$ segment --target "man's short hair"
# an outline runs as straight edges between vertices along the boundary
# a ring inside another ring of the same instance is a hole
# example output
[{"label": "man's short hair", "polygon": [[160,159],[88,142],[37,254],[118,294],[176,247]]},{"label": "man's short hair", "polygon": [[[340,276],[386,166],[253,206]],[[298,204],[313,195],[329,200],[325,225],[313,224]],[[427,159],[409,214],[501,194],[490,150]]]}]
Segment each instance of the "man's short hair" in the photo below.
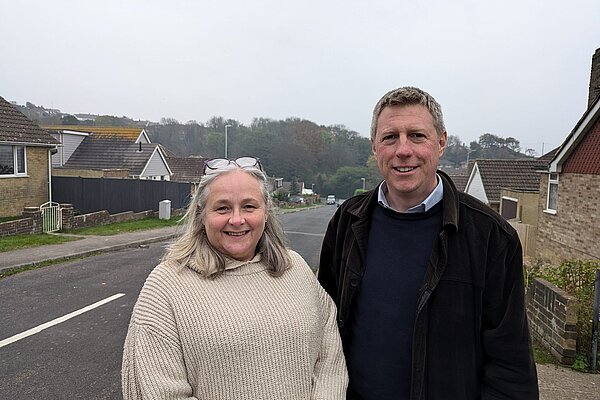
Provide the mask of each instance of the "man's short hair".
[{"label": "man's short hair", "polygon": [[399,106],[422,105],[429,111],[433,119],[433,124],[439,137],[445,132],[445,128],[441,106],[430,94],[416,87],[402,87],[390,91],[383,96],[378,102],[374,108],[371,126],[371,140],[374,141],[376,136],[377,124],[378,119],[384,108],[391,106]]}]

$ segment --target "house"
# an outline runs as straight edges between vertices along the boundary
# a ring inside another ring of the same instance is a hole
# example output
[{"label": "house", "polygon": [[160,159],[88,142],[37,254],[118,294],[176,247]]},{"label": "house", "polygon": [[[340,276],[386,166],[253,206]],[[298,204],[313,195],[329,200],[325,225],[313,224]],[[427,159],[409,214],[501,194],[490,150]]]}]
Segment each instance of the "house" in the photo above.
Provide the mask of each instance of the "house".
[{"label": "house", "polygon": [[[479,159],[474,161],[464,191],[482,201],[498,212],[507,208],[507,219],[516,218],[518,214],[514,214],[513,209],[519,210],[519,198],[522,197],[521,204],[525,201],[525,196],[501,196],[501,189],[510,189],[512,193],[531,193],[536,197],[538,192],[541,173],[547,166],[547,161],[536,159],[519,159],[515,160],[499,159]],[[532,213],[537,215],[537,210],[533,209]]]},{"label": "house", "polygon": [[63,167],[70,157],[85,138],[93,134],[97,137],[104,136],[104,137],[125,139],[134,143],[142,143],[146,144],[151,142],[145,130],[141,128],[113,127],[66,125],[60,125],[56,126],[44,126],[43,128],[51,134],[56,139],[60,142],[57,153],[52,156],[52,165],[56,167]]},{"label": "house", "polygon": [[148,134],[144,128],[136,127],[121,127],[99,126],[71,125],[56,125],[54,126],[44,126],[43,128],[48,131],[57,132],[76,132],[92,134],[99,136],[120,137],[136,143],[140,142],[145,143],[151,143]]},{"label": "house", "polygon": [[25,207],[38,207],[44,203],[50,201],[51,170],[50,159],[52,153],[56,148],[59,142],[30,120],[5,99],[0,96],[0,217],[20,215]]},{"label": "house", "polygon": [[597,49],[592,59],[590,86],[588,98],[588,108],[556,152],[541,180],[540,189],[537,249],[538,257],[557,264],[568,259],[600,259],[600,249],[598,242],[600,235],[600,206],[597,198],[600,193],[600,49]]},{"label": "house", "polygon": [[53,176],[73,176],[98,178],[103,177],[161,180],[170,180],[172,174],[160,145],[151,143],[135,142],[128,138],[91,133],[83,139],[62,167],[56,167],[53,172]]},{"label": "house", "polygon": [[[166,161],[172,173],[171,180],[179,182],[188,182],[195,183],[200,181],[204,169],[204,165],[206,158],[202,157],[177,157],[169,152],[166,155]],[[164,151],[164,146],[160,148]]]},{"label": "house", "polygon": [[455,185],[458,190],[464,192],[465,187],[469,177],[467,174],[461,173],[448,173],[448,175],[451,179]]}]

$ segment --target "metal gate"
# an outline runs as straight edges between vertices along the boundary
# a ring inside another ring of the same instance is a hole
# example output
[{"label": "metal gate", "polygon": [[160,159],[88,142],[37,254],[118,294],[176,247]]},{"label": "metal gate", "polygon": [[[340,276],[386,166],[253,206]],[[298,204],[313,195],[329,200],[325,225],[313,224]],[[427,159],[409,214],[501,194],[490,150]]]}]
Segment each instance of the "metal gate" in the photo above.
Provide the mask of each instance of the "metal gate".
[{"label": "metal gate", "polygon": [[60,207],[59,203],[51,202],[46,202],[40,206],[40,210],[42,214],[43,233],[59,231],[62,226],[62,210]]}]

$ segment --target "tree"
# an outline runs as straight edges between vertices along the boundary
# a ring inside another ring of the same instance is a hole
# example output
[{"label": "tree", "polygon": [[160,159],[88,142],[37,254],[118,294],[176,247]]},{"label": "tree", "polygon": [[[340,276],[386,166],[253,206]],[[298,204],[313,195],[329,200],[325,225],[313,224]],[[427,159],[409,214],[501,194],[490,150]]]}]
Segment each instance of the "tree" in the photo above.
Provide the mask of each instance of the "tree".
[{"label": "tree", "polygon": [[63,115],[61,118],[61,124],[64,125],[79,125],[79,121],[75,116],[71,115]]},{"label": "tree", "polygon": [[368,169],[365,167],[346,167],[348,166],[340,168],[331,176],[326,185],[327,193],[334,193],[339,198],[347,198],[353,195],[353,194],[357,188],[362,188],[362,178],[366,177],[368,173]]},{"label": "tree", "polygon": [[455,167],[459,167],[466,161],[469,150],[466,145],[462,142],[458,136],[453,135],[449,135],[444,153],[441,159],[451,162]]},{"label": "tree", "polygon": [[521,148],[520,146],[520,142],[516,139],[512,137],[507,137],[505,140],[505,146],[512,150],[516,152],[520,152]]},{"label": "tree", "polygon": [[505,140],[502,138],[498,136],[494,135],[490,133],[485,133],[479,137],[479,144],[483,149],[487,149],[493,147],[501,147],[505,145]]},{"label": "tree", "polygon": [[295,176],[294,178],[292,178],[290,186],[290,194],[298,194],[299,192],[299,187],[298,180]]},{"label": "tree", "polygon": [[471,160],[479,158],[481,158],[483,154],[483,149],[481,145],[477,142],[475,141],[471,141],[469,147],[469,154],[467,158]]},{"label": "tree", "polygon": [[180,123],[177,119],[168,117],[163,117],[162,119],[161,117],[160,123],[163,125],[180,125]]}]

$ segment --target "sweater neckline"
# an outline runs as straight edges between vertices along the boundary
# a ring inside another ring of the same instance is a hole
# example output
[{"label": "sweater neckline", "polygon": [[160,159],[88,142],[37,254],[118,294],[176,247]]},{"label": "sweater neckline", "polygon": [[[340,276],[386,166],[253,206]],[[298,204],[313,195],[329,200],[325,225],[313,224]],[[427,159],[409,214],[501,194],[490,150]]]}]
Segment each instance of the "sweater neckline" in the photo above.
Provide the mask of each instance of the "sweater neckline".
[{"label": "sweater neckline", "polygon": [[245,261],[241,261],[229,258],[226,258],[226,262],[225,269],[224,273],[228,275],[246,275],[262,271],[266,269],[266,267],[261,261],[262,258],[260,254],[257,253],[252,259]]}]

